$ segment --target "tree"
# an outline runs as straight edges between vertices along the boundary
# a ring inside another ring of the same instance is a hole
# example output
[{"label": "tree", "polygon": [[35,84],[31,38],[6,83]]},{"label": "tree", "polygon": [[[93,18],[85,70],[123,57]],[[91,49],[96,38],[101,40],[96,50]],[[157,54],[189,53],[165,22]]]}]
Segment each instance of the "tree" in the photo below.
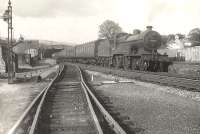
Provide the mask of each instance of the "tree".
[{"label": "tree", "polygon": [[175,39],[175,35],[173,34],[169,34],[168,37],[167,42],[174,41]]},{"label": "tree", "polygon": [[178,40],[179,39],[181,40],[185,38],[185,35],[180,33],[178,33],[174,36],[178,36]]},{"label": "tree", "polygon": [[107,20],[103,22],[99,27],[99,38],[113,39],[115,35],[115,34],[123,32],[122,31],[122,29],[118,24],[111,20]]},{"label": "tree", "polygon": [[134,35],[140,34],[141,32],[142,31],[138,29],[134,29],[133,32]]},{"label": "tree", "polygon": [[200,39],[200,28],[195,28],[191,30],[188,35],[189,40],[195,43],[198,43],[199,45]]}]

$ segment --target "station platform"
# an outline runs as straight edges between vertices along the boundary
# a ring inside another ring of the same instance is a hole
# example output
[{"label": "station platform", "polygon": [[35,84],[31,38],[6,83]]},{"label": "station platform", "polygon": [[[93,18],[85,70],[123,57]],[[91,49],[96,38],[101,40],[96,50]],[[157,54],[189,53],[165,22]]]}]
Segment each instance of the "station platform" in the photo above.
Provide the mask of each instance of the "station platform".
[{"label": "station platform", "polygon": [[41,70],[37,71],[34,71],[34,70],[26,72],[22,72],[21,74],[17,74],[18,77],[24,77],[25,74],[27,76],[25,77],[30,77],[30,73],[33,76],[39,75],[44,79],[40,82],[32,81],[24,81],[19,83],[13,84],[9,84],[7,83],[7,79],[0,79],[0,111],[1,115],[0,120],[0,134],[3,134],[8,132],[8,131],[18,119],[31,102],[40,92],[43,89],[48,85],[50,81],[53,77],[58,68],[57,66],[52,66],[54,67],[44,67],[39,69]]}]

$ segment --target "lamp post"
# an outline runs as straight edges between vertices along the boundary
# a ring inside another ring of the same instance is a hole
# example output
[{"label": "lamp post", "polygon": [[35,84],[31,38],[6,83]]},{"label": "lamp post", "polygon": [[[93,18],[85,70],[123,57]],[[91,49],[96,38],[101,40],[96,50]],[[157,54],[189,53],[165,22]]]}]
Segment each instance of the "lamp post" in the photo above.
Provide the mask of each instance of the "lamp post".
[{"label": "lamp post", "polygon": [[13,35],[12,34],[13,27],[12,26],[12,8],[11,1],[9,0],[8,2],[8,6],[7,11],[6,9],[3,15],[4,22],[5,20],[8,24],[8,41],[7,39],[8,44],[7,49],[8,47],[7,56],[7,61],[8,77],[8,83],[10,84],[14,83],[14,79],[15,75],[13,65],[13,60],[12,45],[13,41],[12,40],[13,36],[12,38]]}]

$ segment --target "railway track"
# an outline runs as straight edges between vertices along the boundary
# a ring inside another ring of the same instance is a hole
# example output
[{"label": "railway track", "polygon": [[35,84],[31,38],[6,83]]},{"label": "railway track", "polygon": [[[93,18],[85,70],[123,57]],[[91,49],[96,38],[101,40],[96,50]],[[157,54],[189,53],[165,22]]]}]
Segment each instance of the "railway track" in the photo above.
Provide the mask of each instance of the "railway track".
[{"label": "railway track", "polygon": [[80,69],[71,65],[62,66],[58,72],[56,77],[52,81],[47,88],[44,89],[35,99],[13,127],[7,134],[20,134],[24,133],[29,134],[55,134],[53,133],[59,134],[66,133],[73,134],[77,133],[84,134],[104,134],[115,134],[113,133],[122,134],[126,134],[125,127],[120,124],[115,120],[119,118],[113,118],[114,112],[110,108],[108,111],[103,107],[110,104],[105,105],[105,103],[102,105],[87,85]]},{"label": "railway track", "polygon": [[40,134],[49,133],[47,134],[54,133],[65,133],[63,132],[72,133],[93,133],[97,133],[97,131],[94,124],[92,119],[89,113],[90,113],[89,109],[87,105],[87,101],[85,97],[84,96],[83,90],[81,90],[81,85],[79,76],[76,68],[69,68],[66,70],[64,70],[64,72],[62,80],[53,84],[49,91],[45,101],[44,102],[41,112],[41,117],[38,123],[38,127],[36,133]]},{"label": "railway track", "polygon": [[196,75],[182,74],[173,73],[163,72],[148,72],[135,70],[133,71],[129,71],[132,72],[143,73],[155,75],[166,76],[171,77],[182,78],[194,80],[200,80],[200,75]]},{"label": "railway track", "polygon": [[109,113],[119,124],[124,130],[125,132],[129,134],[133,134],[136,133],[135,126],[134,126],[135,124],[131,121],[129,116],[124,114],[125,109],[121,108],[117,108],[113,106],[113,104],[108,96],[106,96],[101,92],[103,91],[97,90],[93,92],[99,101]]},{"label": "railway track", "polygon": [[199,92],[200,90],[200,80],[195,79],[191,79],[187,77],[181,77],[174,75],[164,75],[161,73],[162,74],[154,73],[156,74],[152,73],[141,72],[137,73],[139,72],[131,72],[131,73],[135,79],[145,81],[154,83],[158,83],[162,85],[172,86],[175,87],[188,90],[197,91]]},{"label": "railway track", "polygon": [[126,70],[116,69],[103,67],[95,66],[89,66],[81,64],[78,64],[81,68],[96,71],[103,72],[103,73],[116,75],[122,77],[126,77],[142,81],[154,83],[162,85],[171,86],[178,88],[184,89],[192,91],[196,91],[199,92],[200,90],[200,76],[192,76],[190,77],[189,75],[171,74],[167,73],[149,72],[140,71]]}]

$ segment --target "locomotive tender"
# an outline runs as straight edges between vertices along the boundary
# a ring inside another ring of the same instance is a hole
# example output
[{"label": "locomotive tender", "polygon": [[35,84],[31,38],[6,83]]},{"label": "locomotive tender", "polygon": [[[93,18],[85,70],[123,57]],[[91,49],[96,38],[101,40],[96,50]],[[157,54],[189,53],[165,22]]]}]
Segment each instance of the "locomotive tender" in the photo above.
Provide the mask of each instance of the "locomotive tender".
[{"label": "locomotive tender", "polygon": [[112,66],[117,68],[130,69],[146,71],[152,71],[156,72],[160,71],[162,72],[166,72],[168,71],[168,67],[171,63],[167,55],[162,55],[157,52],[157,50],[161,45],[161,35],[157,32],[152,30],[152,26],[147,26],[147,28],[144,32],[135,31],[134,34],[120,33],[115,36],[114,39],[110,40],[106,39],[100,39],[90,42],[78,45],[74,47],[70,48],[66,50],[67,52],[65,58],[67,61],[84,63],[89,64],[93,64],[105,66]]}]

